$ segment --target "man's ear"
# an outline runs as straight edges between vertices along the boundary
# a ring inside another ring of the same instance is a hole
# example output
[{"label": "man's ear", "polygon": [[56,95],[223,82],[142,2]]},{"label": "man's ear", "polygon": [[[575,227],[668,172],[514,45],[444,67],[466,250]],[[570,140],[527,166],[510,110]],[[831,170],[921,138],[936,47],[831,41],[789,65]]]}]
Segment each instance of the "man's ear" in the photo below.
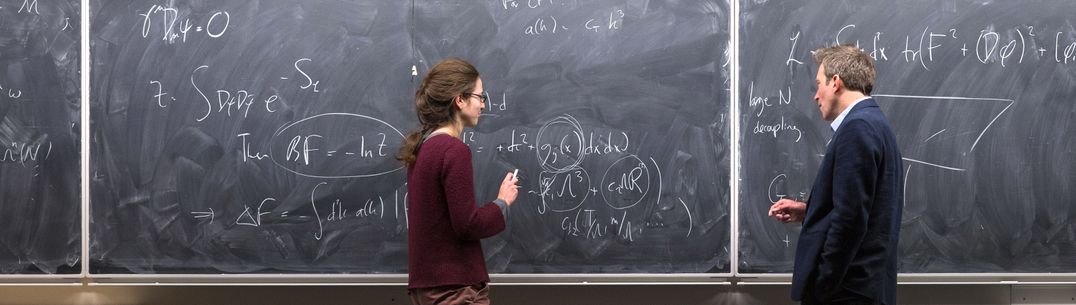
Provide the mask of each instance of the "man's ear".
[{"label": "man's ear", "polygon": [[843,89],[843,81],[838,74],[834,74],[831,78],[831,80],[836,88],[835,92]]}]

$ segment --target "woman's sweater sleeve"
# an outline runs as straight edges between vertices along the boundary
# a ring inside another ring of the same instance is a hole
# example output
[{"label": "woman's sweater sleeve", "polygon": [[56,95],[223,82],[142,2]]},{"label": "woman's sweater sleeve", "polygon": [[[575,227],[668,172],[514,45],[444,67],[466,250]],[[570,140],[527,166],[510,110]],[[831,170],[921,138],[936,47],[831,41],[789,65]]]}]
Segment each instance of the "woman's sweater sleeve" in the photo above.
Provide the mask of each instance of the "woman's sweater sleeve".
[{"label": "woman's sweater sleeve", "polygon": [[488,202],[480,207],[476,206],[474,190],[472,162],[470,149],[460,142],[459,145],[453,145],[446,151],[442,182],[446,197],[451,226],[458,237],[467,240],[477,240],[495,235],[504,230],[505,226],[505,217],[500,207],[492,202]]}]

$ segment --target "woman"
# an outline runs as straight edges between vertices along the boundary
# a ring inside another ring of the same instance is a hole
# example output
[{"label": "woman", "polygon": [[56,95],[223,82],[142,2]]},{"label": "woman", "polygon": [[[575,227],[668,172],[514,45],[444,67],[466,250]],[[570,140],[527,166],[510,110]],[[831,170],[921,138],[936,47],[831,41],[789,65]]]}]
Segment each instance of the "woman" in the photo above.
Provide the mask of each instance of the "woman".
[{"label": "woman", "polygon": [[415,98],[417,115],[422,129],[409,134],[397,158],[407,165],[409,273],[408,288],[413,304],[489,304],[487,284],[489,280],[480,239],[492,236],[504,230],[509,207],[517,197],[517,178],[509,171],[500,185],[498,198],[479,207],[475,205],[471,150],[459,139],[464,127],[475,127],[485,103],[482,81],[477,71],[471,64],[459,59],[446,59],[433,67],[423,78]]}]

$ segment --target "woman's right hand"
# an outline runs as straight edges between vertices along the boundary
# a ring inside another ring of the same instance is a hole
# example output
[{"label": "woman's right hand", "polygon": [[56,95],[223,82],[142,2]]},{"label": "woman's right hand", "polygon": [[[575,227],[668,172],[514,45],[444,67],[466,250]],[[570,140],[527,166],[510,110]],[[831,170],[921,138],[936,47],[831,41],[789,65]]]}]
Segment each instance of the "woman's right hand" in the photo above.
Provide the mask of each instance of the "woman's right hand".
[{"label": "woman's right hand", "polygon": [[512,172],[508,172],[505,177],[501,184],[499,189],[499,193],[497,198],[502,200],[506,202],[509,206],[513,204],[517,197],[518,191],[519,186],[517,186],[518,179]]}]

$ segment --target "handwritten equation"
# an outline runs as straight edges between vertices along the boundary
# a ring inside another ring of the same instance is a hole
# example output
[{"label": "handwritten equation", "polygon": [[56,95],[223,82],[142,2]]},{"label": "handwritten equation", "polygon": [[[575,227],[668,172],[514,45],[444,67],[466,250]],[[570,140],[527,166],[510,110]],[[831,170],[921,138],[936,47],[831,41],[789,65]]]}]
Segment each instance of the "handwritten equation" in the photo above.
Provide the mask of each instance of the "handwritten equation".
[{"label": "handwritten equation", "polygon": [[[491,134],[478,134],[471,130],[460,136],[477,154],[497,154],[503,157],[514,156],[535,162],[538,166],[523,166],[523,173],[531,172],[527,168],[541,168],[530,173],[537,181],[525,184],[527,197],[522,196],[513,210],[548,216],[568,238],[596,239],[611,238],[633,241],[654,223],[638,223],[638,214],[661,202],[661,166],[652,158],[634,155],[636,142],[627,132],[610,130],[589,130],[571,115],[564,114],[544,123],[534,136],[526,129],[511,129],[506,131],[507,139]],[[269,139],[254,130],[237,134],[242,162],[271,162],[279,168],[300,176],[313,179],[368,178],[383,176],[403,168],[394,158],[395,148],[402,144],[403,134],[384,120],[364,115],[345,113],[325,113],[282,125]],[[332,195],[315,187],[311,192],[310,207],[311,215],[298,215],[293,211],[270,211],[281,204],[277,198],[267,198],[257,203],[245,203],[242,214],[229,216],[237,225],[258,226],[265,224],[267,217],[276,221],[292,220],[318,222],[318,230],[311,237],[322,238],[326,224],[352,219],[370,219],[398,221],[406,214],[405,205],[407,194],[398,188],[394,194],[355,201],[314,199]],[[192,211],[190,217],[197,220],[213,222],[218,216],[215,210]],[[690,207],[677,197],[687,219],[685,226],[689,237],[694,226]],[[332,132],[334,126],[349,126],[349,132]],[[479,152],[480,142],[494,148]],[[600,158],[599,162],[583,163],[587,158]],[[590,169],[595,164],[602,166],[599,170]]]},{"label": "handwritten equation", "polygon": [[309,207],[309,213],[302,214],[295,211],[279,208],[285,203],[273,197],[267,197],[256,203],[238,203],[243,210],[235,215],[218,215],[216,210],[209,208],[203,211],[194,211],[188,212],[190,217],[195,221],[207,224],[213,224],[219,216],[230,223],[238,226],[257,227],[270,226],[276,224],[289,224],[297,222],[309,222],[311,226],[309,236],[319,241],[325,236],[325,232],[330,225],[348,221],[378,221],[389,220],[397,222],[402,220],[405,228],[407,226],[406,209],[407,192],[401,192],[399,187],[388,199],[385,195],[380,195],[356,202],[348,202],[338,198],[333,198],[332,194],[323,189],[327,182],[320,182],[309,191],[309,200],[303,205]]},{"label": "handwritten equation", "polygon": [[531,18],[523,25],[521,30],[524,35],[531,36],[555,35],[573,31],[582,31],[590,33],[595,33],[622,30],[626,15],[622,8],[610,8],[599,14],[584,18],[570,18],[557,13],[555,9],[575,9],[574,5],[566,1],[540,0],[500,0],[500,8],[508,12],[527,10],[540,12],[539,16]]},{"label": "handwritten equation", "polygon": [[[279,94],[267,94],[260,96],[254,92],[267,91],[248,88],[227,88],[223,85],[204,82],[202,76],[212,71],[212,67],[208,65],[203,65],[194,69],[189,76],[189,83],[199,98],[197,101],[182,101],[201,105],[199,115],[193,120],[201,122],[215,115],[229,117],[248,117],[252,110],[261,111],[267,114],[276,112],[280,98]],[[179,102],[173,93],[166,91],[166,87],[175,87],[180,84],[165,84],[158,80],[150,80],[148,84],[154,93],[150,99],[160,108],[166,108],[174,102]],[[320,93],[318,86],[322,81],[311,78],[310,72],[304,71],[300,64],[312,60],[308,58],[299,58],[293,65],[296,73],[302,75],[298,89]],[[290,82],[290,76],[280,76],[279,80]]]},{"label": "handwritten equation", "polygon": [[[522,159],[536,163],[538,167],[523,175],[537,179],[525,185],[528,202],[527,209],[559,222],[559,228],[567,237],[587,239],[617,238],[628,242],[633,241],[652,223],[638,223],[638,214],[660,203],[662,186],[660,165],[653,158],[636,156],[638,141],[627,132],[613,129],[588,127],[569,114],[562,114],[543,123],[537,130],[512,128],[498,134],[478,134],[467,131],[462,138],[475,152],[495,154],[502,158]],[[689,207],[684,203],[682,213],[688,214],[687,235],[691,233],[692,222]]]},{"label": "handwritten equation", "polygon": [[53,142],[45,140],[40,140],[31,142],[19,142],[15,141],[8,143],[0,148],[0,163],[16,163],[25,166],[28,162],[43,161],[48,159],[51,154],[53,147]]},{"label": "handwritten equation", "polygon": [[[1004,29],[998,29],[991,26],[971,32],[963,32],[957,29],[924,27],[919,35],[890,35],[880,30],[869,30],[854,24],[847,24],[832,36],[834,45],[852,43],[866,52],[877,61],[882,62],[894,61],[919,64],[924,70],[930,70],[932,63],[942,58],[941,53],[948,52],[959,54],[960,58],[970,58],[982,64],[992,64],[1004,67],[1032,60],[1044,60],[1066,65],[1076,63],[1076,38],[1073,34],[1062,31],[1047,31],[1031,25],[1022,25]],[[802,65],[806,60],[803,50],[798,50],[797,46],[802,33],[797,31],[789,34],[790,51],[785,65]],[[865,33],[870,39],[857,39],[849,37],[862,37]]]},{"label": "handwritten equation", "polygon": [[[357,178],[381,176],[403,168],[395,159],[395,147],[401,146],[404,136],[398,129],[385,121],[365,115],[342,113],[327,113],[300,120],[283,126],[273,135],[270,155],[271,160],[281,168],[302,176],[314,178]],[[258,152],[251,153],[244,134],[238,134],[244,141],[244,161],[254,159],[262,159],[265,155]],[[331,126],[349,126],[349,132],[331,134],[318,132],[317,130],[332,130]]]},{"label": "handwritten equation", "polygon": [[231,14],[226,11],[215,11],[203,20],[191,20],[191,12],[174,7],[153,4],[145,11],[137,14],[142,18],[141,33],[142,38],[156,38],[170,44],[178,42],[187,42],[188,37],[192,34],[204,34],[210,38],[219,38],[226,33],[231,23]]}]

